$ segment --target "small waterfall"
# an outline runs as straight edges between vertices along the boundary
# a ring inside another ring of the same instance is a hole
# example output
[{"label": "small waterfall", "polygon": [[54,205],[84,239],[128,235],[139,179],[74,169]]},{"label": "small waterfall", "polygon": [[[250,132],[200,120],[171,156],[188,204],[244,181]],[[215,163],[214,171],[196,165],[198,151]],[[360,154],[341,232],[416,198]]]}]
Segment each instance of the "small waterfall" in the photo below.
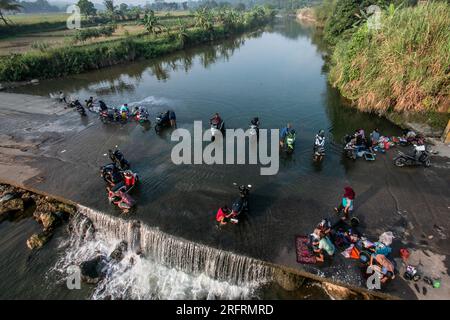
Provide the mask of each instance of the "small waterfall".
[{"label": "small waterfall", "polygon": [[205,275],[210,278],[236,285],[263,283],[272,279],[272,268],[262,261],[199,244],[167,234],[155,228],[144,225],[137,221],[117,218],[95,210],[79,205],[78,209],[79,213],[89,218],[97,229],[104,231],[114,238],[127,241],[132,250],[141,252],[155,262],[169,268],[195,275]]},{"label": "small waterfall", "polygon": [[271,268],[262,262],[245,256],[235,254],[192,242],[169,235],[158,230],[144,225],[141,228],[141,246],[144,252],[160,263],[168,267],[177,269],[188,273],[197,274],[203,273],[212,278],[236,284],[265,282],[271,279]]}]

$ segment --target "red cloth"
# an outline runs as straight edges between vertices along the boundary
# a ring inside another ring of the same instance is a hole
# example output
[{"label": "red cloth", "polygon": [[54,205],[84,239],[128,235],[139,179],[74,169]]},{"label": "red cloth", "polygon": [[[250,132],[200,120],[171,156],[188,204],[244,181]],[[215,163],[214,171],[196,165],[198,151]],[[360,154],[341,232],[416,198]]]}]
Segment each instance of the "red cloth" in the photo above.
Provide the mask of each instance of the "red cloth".
[{"label": "red cloth", "polygon": [[352,200],[354,199],[356,194],[355,193],[353,189],[350,187],[348,186],[344,188],[344,198],[348,198],[348,199]]},{"label": "red cloth", "polygon": [[216,216],[216,220],[219,222],[223,220],[226,216],[227,215],[223,212],[222,208],[218,208],[220,209],[218,210]]}]

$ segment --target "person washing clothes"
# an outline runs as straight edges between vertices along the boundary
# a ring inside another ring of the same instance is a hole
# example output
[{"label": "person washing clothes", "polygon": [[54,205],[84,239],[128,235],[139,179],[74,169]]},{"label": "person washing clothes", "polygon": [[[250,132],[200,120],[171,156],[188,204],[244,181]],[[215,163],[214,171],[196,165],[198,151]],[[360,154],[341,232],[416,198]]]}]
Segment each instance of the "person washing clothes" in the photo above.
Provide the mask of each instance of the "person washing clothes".
[{"label": "person washing clothes", "polygon": [[286,127],[282,128],[280,132],[280,147],[283,148],[284,146],[286,137],[291,130],[292,130],[292,126],[291,123],[288,123]]},{"label": "person washing clothes", "polygon": [[333,208],[337,212],[335,213],[339,213],[342,211],[344,215],[342,218],[343,220],[347,220],[351,217],[350,216],[353,211],[354,204],[354,200],[356,195],[354,191],[351,187],[348,186],[344,188],[344,194],[341,202],[338,207]]}]

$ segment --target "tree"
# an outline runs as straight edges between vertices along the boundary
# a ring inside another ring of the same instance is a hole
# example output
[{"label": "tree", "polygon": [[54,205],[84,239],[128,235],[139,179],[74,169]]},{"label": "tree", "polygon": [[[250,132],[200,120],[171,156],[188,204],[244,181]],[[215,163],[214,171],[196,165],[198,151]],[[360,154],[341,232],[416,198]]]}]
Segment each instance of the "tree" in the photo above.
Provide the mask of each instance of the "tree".
[{"label": "tree", "polygon": [[150,10],[149,12],[144,15],[144,17],[141,22],[149,33],[153,34],[157,34],[163,30],[163,25],[159,22],[159,18],[156,16],[154,11]]},{"label": "tree", "polygon": [[181,46],[184,48],[187,41],[189,37],[186,24],[184,23],[179,19],[178,20],[178,28],[177,37],[180,42]]},{"label": "tree", "polygon": [[104,3],[104,4],[107,14],[113,16],[115,11],[114,1],[112,0],[105,0]]},{"label": "tree", "polygon": [[77,4],[77,5],[80,9],[81,14],[85,15],[86,17],[91,16],[95,16],[97,11],[93,3],[88,0],[79,0]]},{"label": "tree", "polygon": [[13,12],[18,12],[23,7],[14,0],[0,0],[0,20],[1,20],[6,24],[4,25],[9,25],[9,23],[5,16],[4,17],[4,12],[8,11]]},{"label": "tree", "polygon": [[129,9],[129,8],[127,4],[123,3],[121,3],[119,7],[119,9],[124,15]]}]

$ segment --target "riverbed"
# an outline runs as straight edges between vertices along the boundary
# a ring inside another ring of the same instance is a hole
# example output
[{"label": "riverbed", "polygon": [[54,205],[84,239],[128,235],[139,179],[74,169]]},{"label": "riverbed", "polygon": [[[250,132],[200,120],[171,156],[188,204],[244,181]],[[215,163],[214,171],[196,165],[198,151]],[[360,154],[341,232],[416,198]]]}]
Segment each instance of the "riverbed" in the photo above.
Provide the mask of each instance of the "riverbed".
[{"label": "riverbed", "polygon": [[[220,113],[228,128],[248,128],[251,118],[260,117],[261,128],[281,128],[289,121],[297,131],[296,150],[292,156],[281,156],[278,175],[261,177],[258,165],[174,165],[169,156],[175,143],[170,140],[170,130],[157,135],[154,130],[133,123],[103,125],[92,112],[83,120],[74,112],[64,111],[50,116],[25,114],[13,123],[7,120],[17,119],[17,114],[8,110],[2,120],[1,133],[16,141],[35,146],[21,149],[25,154],[14,154],[10,157],[34,170],[22,183],[58,195],[114,216],[121,213],[108,203],[103,182],[99,176],[99,167],[109,162],[104,154],[117,144],[142,179],[134,196],[138,202],[137,209],[130,217],[169,234],[226,251],[308,271],[354,285],[363,286],[363,279],[359,270],[338,256],[334,264],[320,267],[299,265],[296,261],[294,242],[295,236],[309,234],[323,217],[333,218],[333,207],[338,204],[344,186],[351,185],[357,193],[355,212],[362,222],[362,231],[375,239],[384,231],[393,230],[398,240],[397,246],[425,247],[445,256],[450,254],[448,240],[450,222],[446,219],[450,206],[448,159],[436,157],[431,168],[394,168],[392,161],[395,151],[377,155],[375,162],[346,160],[342,154],[342,137],[358,128],[364,128],[368,134],[376,127],[385,135],[401,135],[401,130],[383,118],[358,112],[351,108],[327,82],[323,46],[313,27],[301,25],[294,20],[283,20],[266,29],[222,42],[189,50],[156,60],[139,62],[57,80],[42,81],[39,85],[18,88],[13,92],[46,97],[51,92],[63,91],[69,96],[86,99],[90,96],[101,98],[109,107],[124,104],[146,106],[153,119],[158,112],[173,109],[177,113],[177,127],[192,130],[194,121],[201,120],[205,129],[210,117],[216,112]],[[246,219],[238,225],[217,229],[214,215],[220,205],[231,204],[238,194],[232,182],[251,184],[251,210]],[[325,160],[319,165],[312,162],[312,148],[314,136],[320,129],[325,129],[327,142]],[[405,297],[415,297],[413,290],[400,280],[386,288],[386,292]],[[24,289],[13,290],[9,285],[5,297],[25,297]],[[37,268],[45,275],[51,266],[47,264]],[[8,250],[21,245],[19,240],[8,245]],[[27,228],[26,222],[21,222],[20,228]],[[57,264],[58,256],[49,260]],[[82,296],[88,297],[93,293],[85,292]],[[27,254],[24,250],[21,262]]]}]

